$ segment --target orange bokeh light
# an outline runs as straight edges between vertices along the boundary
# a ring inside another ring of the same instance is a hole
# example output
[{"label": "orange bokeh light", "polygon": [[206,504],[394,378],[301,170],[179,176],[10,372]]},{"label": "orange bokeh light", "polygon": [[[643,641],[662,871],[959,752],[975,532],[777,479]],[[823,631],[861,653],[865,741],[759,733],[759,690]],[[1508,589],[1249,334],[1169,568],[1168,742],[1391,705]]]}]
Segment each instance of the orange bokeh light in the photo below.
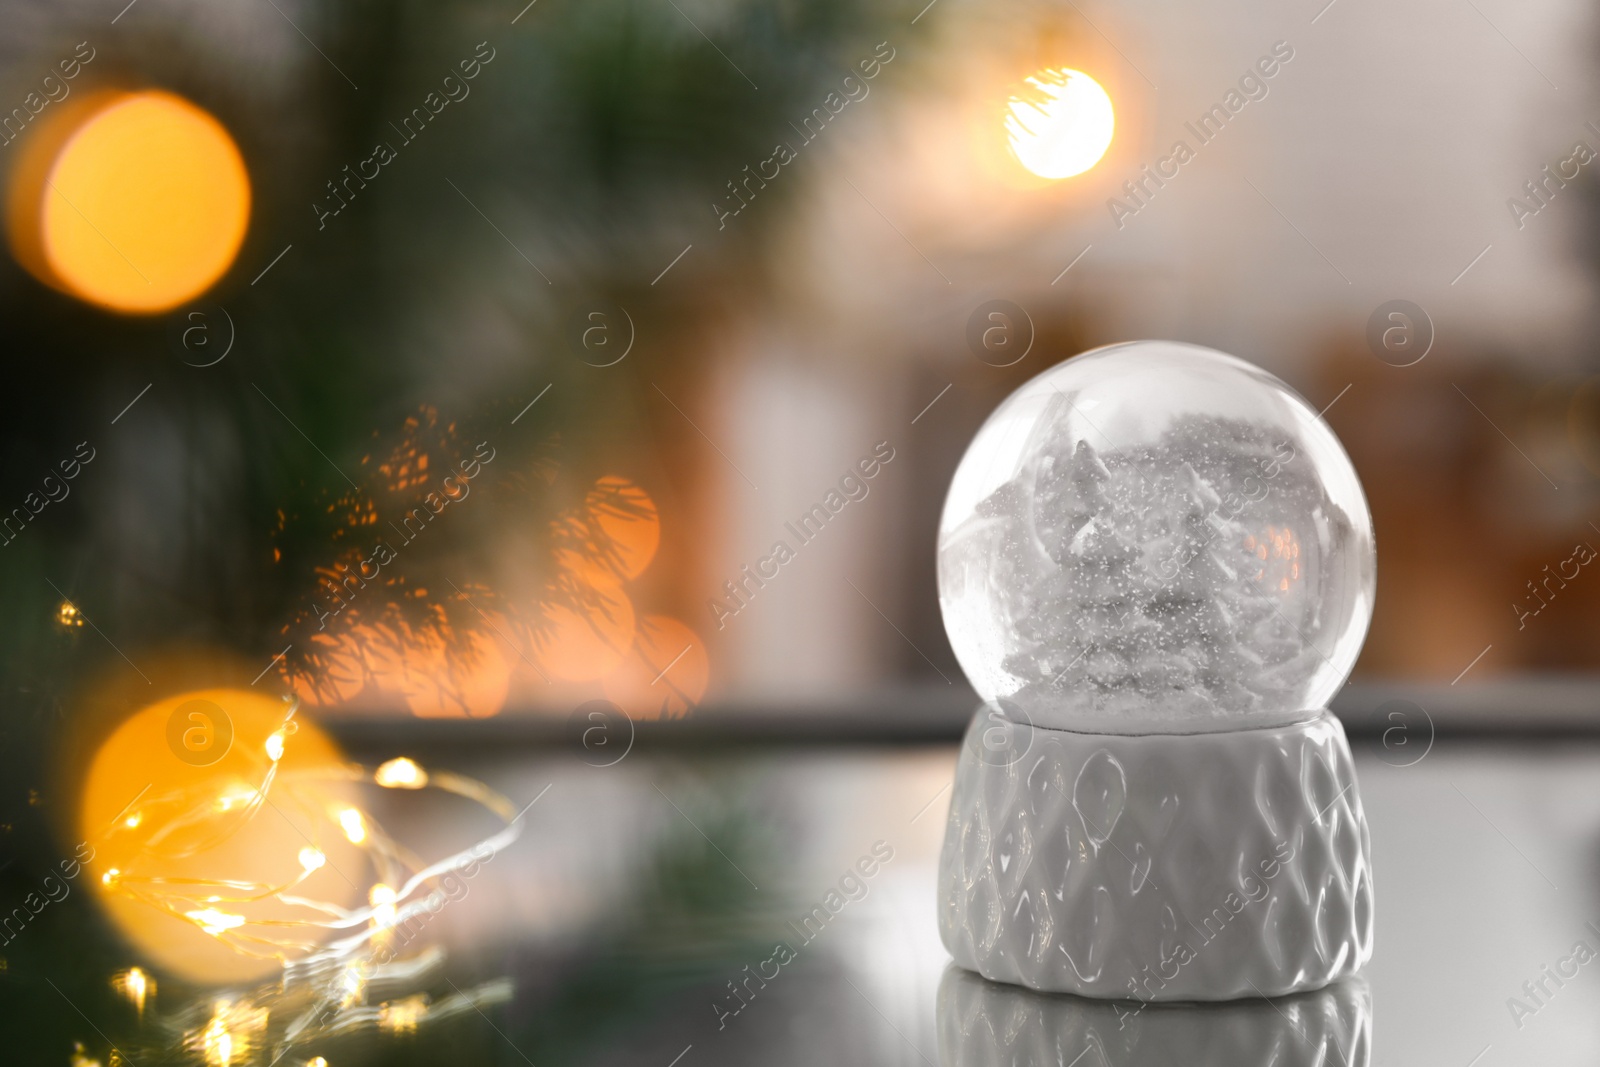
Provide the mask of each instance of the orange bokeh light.
[{"label": "orange bokeh light", "polygon": [[419,717],[489,717],[501,712],[508,695],[512,666],[503,651],[500,638],[491,631],[465,633],[466,650],[449,650],[441,643],[420,644],[406,655],[408,669],[403,683],[405,700],[413,715]]},{"label": "orange bokeh light", "polygon": [[546,613],[546,628],[535,637],[535,648],[542,669],[553,678],[578,682],[598,679],[618,668],[634,642],[636,617],[632,601],[619,584],[594,579],[582,591],[587,601],[576,608],[554,604]]},{"label": "orange bokeh light", "polygon": [[553,521],[557,571],[551,593],[541,598],[536,621],[528,611],[488,620],[446,642],[389,617],[378,623],[348,619],[332,630],[311,635],[316,671],[284,670],[288,682],[307,704],[353,710],[387,711],[403,701],[416,717],[486,717],[503,711],[521,660],[531,664],[544,682],[604,684],[625,695],[620,701],[648,716],[682,715],[704,694],[708,669],[704,646],[694,632],[676,620],[651,616],[636,650],[637,611],[624,583],[641,576],[657,555],[661,539],[659,512],[649,494],[625,477],[609,476],[598,479],[581,504]]},{"label": "orange bokeh light", "polygon": [[118,312],[153,313],[173,308],[210,288],[234,262],[247,229],[251,205],[250,181],[241,154],[228,132],[213,116],[180,97],[160,90],[95,95],[63,110],[34,136],[14,172],[8,203],[8,219],[12,248],[20,262],[43,282],[86,301]]},{"label": "orange bokeh light", "polygon": [[401,689],[405,671],[403,652],[393,631],[369,623],[359,622],[331,631],[314,634],[308,639],[323,667],[313,675],[297,673],[290,678],[295,694],[308,705],[322,707],[345,705],[357,701],[370,686],[398,693]]},{"label": "orange bokeh light", "polygon": [[433,634],[419,633],[399,623],[383,626],[359,622],[335,632],[312,635],[322,665],[315,674],[292,674],[290,684],[307,705],[345,710],[362,707],[384,712],[402,701],[416,717],[487,717],[499,713],[506,703],[513,666],[499,635],[509,630],[502,621],[485,631],[469,631],[460,638],[463,645],[448,646]]},{"label": "orange bokeh light", "polygon": [[595,523],[610,541],[616,556],[608,563],[620,579],[635,579],[644,572],[656,555],[660,541],[660,521],[655,503],[643,489],[622,477],[608,476],[598,480],[586,498],[586,504]]},{"label": "orange bokeh light", "polygon": [[571,590],[580,598],[577,605],[556,604],[545,611],[545,624],[535,636],[534,647],[546,676],[568,682],[592,682],[622,667],[635,642],[636,615],[632,600],[621,584],[642,574],[654,559],[660,544],[660,519],[655,503],[643,489],[623,477],[607,476],[598,480],[585,497],[586,516],[570,513],[554,521],[558,544],[553,557],[571,580]]},{"label": "orange bokeh light", "polygon": [[686,715],[705,693],[709,679],[709,661],[704,644],[696,633],[681,621],[665,616],[648,616],[639,622],[632,650],[620,666],[604,678],[602,685],[607,697],[631,716],[638,719],[676,718]]}]

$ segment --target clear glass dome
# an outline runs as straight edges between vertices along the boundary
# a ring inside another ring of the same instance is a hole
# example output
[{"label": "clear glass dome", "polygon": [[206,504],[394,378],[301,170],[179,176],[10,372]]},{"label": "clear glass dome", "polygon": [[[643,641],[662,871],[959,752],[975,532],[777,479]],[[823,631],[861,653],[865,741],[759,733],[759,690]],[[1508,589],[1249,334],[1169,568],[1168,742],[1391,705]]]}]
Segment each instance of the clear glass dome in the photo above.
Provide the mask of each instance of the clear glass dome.
[{"label": "clear glass dome", "polygon": [[941,518],[938,550],[939,592],[945,627],[963,670],[985,701],[1015,703],[1036,725],[1104,732],[1191,732],[1293,722],[1324,706],[1346,679],[1364,642],[1375,595],[1375,554],[1371,516],[1353,466],[1336,437],[1314,409],[1275,376],[1222,352],[1180,343],[1144,341],[1099,348],[1062,363],[1031,379],[1002,403],[975,436],[954,476]]}]

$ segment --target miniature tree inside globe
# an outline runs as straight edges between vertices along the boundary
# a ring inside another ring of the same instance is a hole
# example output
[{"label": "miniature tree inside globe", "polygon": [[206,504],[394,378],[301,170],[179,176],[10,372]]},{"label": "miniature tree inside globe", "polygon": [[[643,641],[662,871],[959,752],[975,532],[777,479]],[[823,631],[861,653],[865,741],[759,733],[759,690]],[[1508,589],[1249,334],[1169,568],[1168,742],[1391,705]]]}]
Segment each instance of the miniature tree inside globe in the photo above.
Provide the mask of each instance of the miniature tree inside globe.
[{"label": "miniature tree inside globe", "polygon": [[1199,346],[1147,341],[1104,347],[1056,365],[1017,389],[985,422],[957,469],[942,515],[938,551],[940,601],[948,634],[964,672],[986,702],[1012,702],[1036,725],[1109,733],[1194,732],[1296,722],[1321,709],[1349,675],[1367,630],[1375,588],[1374,538],[1365,497],[1346,453],[1319,414],[1279,379],[1241,360]]}]

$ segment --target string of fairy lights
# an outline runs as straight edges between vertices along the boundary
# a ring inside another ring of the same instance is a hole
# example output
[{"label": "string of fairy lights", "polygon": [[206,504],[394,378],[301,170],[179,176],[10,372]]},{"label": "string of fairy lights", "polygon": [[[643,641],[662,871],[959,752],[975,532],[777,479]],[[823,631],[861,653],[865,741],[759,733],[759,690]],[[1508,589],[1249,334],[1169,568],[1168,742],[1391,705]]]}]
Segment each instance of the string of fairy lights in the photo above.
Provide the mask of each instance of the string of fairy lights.
[{"label": "string of fairy lights", "polygon": [[[368,1004],[368,988],[392,986],[424,976],[443,961],[437,946],[407,950],[413,934],[452,899],[445,880],[470,874],[521,835],[525,812],[481,782],[449,771],[428,771],[407,756],[391,759],[374,768],[342,762],[307,770],[285,768],[282,760],[298,729],[295,698],[286,698],[284,719],[262,744],[265,765],[259,779],[249,785],[203,777],[147,796],[106,832],[106,840],[138,833],[136,856],[101,874],[101,888],[193,925],[240,954],[281,963],[281,977],[254,990],[211,1000],[203,1014],[176,1017],[181,1046],[214,1067],[236,1067],[267,1047],[274,1056],[321,1038],[367,1026],[403,1034],[431,1021],[510,996],[499,982],[434,1002],[419,994]],[[387,833],[373,814],[339,792],[351,785],[410,791],[434,790],[468,800],[493,815],[501,825],[496,832],[442,859],[424,860]],[[298,872],[275,882],[224,873],[208,877],[171,875],[174,860],[214,851],[270,807],[303,816],[312,827],[296,857]],[[335,835],[364,854],[374,875],[362,905],[351,907],[305,895],[306,882],[329,862],[325,844]],[[136,966],[113,976],[113,986],[144,1015],[146,1002],[155,991],[155,979]]]}]

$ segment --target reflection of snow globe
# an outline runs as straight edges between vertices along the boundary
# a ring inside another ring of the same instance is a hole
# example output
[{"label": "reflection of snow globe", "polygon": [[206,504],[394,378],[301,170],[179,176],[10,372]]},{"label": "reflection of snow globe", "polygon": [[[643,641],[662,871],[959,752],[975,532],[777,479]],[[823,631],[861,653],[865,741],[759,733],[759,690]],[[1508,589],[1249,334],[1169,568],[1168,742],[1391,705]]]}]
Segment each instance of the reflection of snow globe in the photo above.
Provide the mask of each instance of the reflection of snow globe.
[{"label": "reflection of snow globe", "polygon": [[956,967],[947,968],[935,998],[939,1061],[945,1067],[1061,1067],[1083,1052],[1082,1067],[1371,1067],[1373,996],[1361,977],[1347,978],[1324,988],[1274,1000],[1253,997],[1228,1004],[1169,1003],[1148,1005],[1039,994],[1025,989],[985,981]]},{"label": "reflection of snow globe", "polygon": [[[1343,731],[1324,709],[1359,654],[1372,609],[1375,571],[1371,518],[1353,467],[1325,421],[1282,382],[1247,363],[1205,348],[1166,342],[1140,342],[1099,349],[1049,369],[1013,393],[980,429],[954,476],[939,530],[939,588],[946,627],[961,666],[985,701],[963,750],[941,872],[941,930],[957,962],[989,977],[1088,995],[1209,1000],[1316,987],[1356,968],[1370,954],[1371,894],[1366,831]],[[1177,957],[1180,945],[1196,958],[1137,989],[1126,981]]]}]

